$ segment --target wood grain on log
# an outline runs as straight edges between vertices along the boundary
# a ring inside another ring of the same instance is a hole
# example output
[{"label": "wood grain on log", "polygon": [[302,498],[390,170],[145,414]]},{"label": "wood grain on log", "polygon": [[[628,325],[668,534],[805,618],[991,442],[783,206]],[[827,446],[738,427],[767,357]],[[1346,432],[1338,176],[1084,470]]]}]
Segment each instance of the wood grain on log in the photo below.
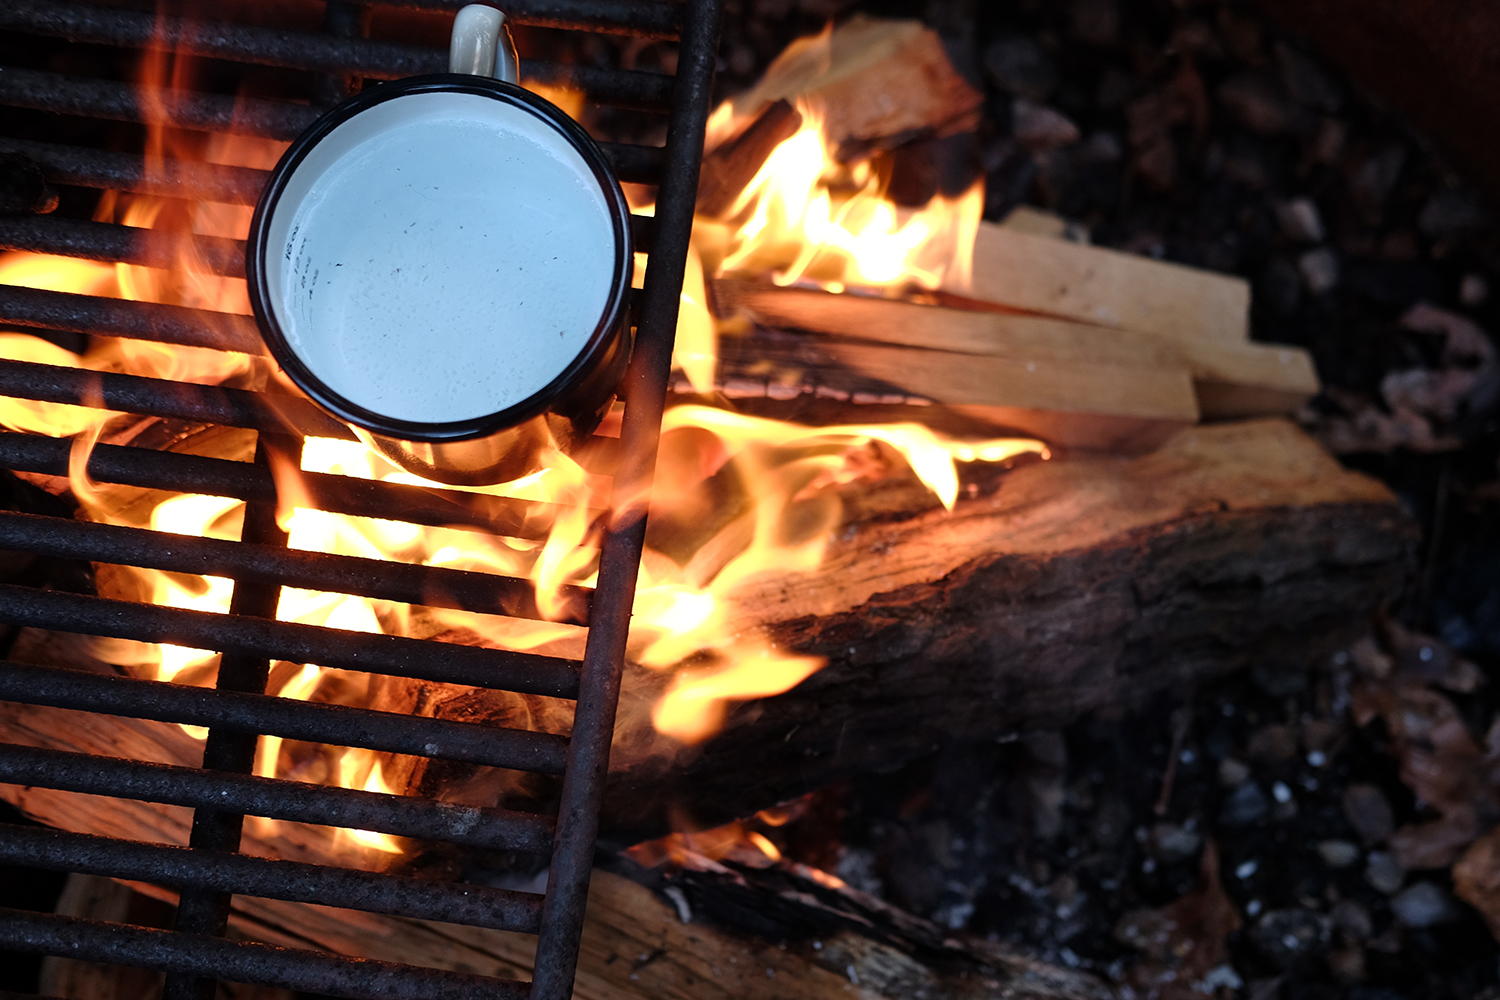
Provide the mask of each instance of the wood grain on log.
[{"label": "wood grain on log", "polygon": [[782,650],[827,656],[829,664],[792,691],[733,709],[723,731],[699,747],[678,748],[653,735],[647,710],[664,680],[643,669],[628,673],[604,813],[605,831],[627,842],[662,831],[674,807],[711,826],[847,775],[916,757],[949,740],[989,740],[1030,724],[1067,719],[1094,708],[1123,705],[1270,657],[1303,664],[1364,628],[1369,614],[1399,591],[1408,573],[1417,531],[1384,485],[1343,468],[1289,422],[1270,420],[1191,429],[1148,457],[1040,463],[1007,473],[995,495],[910,518],[863,524],[841,533],[815,574],[752,577],[735,593],[728,629],[761,631]]}]

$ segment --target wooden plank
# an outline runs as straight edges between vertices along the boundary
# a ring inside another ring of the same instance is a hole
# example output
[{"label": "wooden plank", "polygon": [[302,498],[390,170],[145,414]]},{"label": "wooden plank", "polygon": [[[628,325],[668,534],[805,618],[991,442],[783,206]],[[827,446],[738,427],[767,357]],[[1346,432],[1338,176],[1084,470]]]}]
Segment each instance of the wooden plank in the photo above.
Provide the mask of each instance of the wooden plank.
[{"label": "wooden plank", "polygon": [[1203,340],[1234,344],[1247,342],[1250,285],[1243,279],[1100,247],[1083,245],[982,222],[976,239],[971,284],[954,284],[944,289],[956,296],[1156,336],[1184,347]]},{"label": "wooden plank", "polygon": [[[763,324],[814,331],[888,344],[1021,361],[1028,373],[1057,362],[1065,367],[1032,379],[992,375],[984,362],[950,360],[943,371],[943,359],[915,350],[904,381],[892,378],[894,384],[945,403],[1035,408],[1054,412],[1113,413],[1132,417],[1194,422],[1199,414],[1214,419],[1291,414],[1320,388],[1310,355],[1301,348],[1199,337],[1184,341],[1035,314],[932,306],[855,294],[836,295],[813,289],[789,288],[735,279],[718,279],[711,285],[720,314],[745,313]],[[1122,367],[1139,370],[1110,376],[1118,383],[1100,394],[1096,373]],[[1183,407],[1184,376],[1190,376],[1197,396],[1193,407]],[[900,370],[900,364],[872,361],[883,371]],[[976,383],[992,387],[981,399],[974,396]],[[850,359],[851,366],[876,374]],[[1053,437],[1059,443],[1082,443]]]},{"label": "wooden plank", "polygon": [[[818,938],[788,945],[748,937],[695,920],[635,881],[598,870],[591,879],[574,994],[575,1000],[903,1000],[915,989],[931,1000],[976,1000],[1002,995],[1021,1000],[1104,1000],[1113,994],[1091,976],[1034,962],[988,942],[948,940],[929,965],[914,957],[916,942],[905,947],[837,927],[837,915],[810,900],[776,896],[782,911],[805,906],[809,923],[828,927]],[[528,935],[244,897],[234,898],[229,929],[233,937],[511,979],[529,980],[536,940]],[[158,977],[120,968],[49,959],[57,995],[102,1000],[134,1000]],[[118,921],[163,897],[159,889],[150,893],[152,899],[102,878],[73,875],[65,895],[70,915]],[[291,995],[264,988],[220,990],[220,999],[284,1000]]]},{"label": "wooden plank", "polygon": [[975,312],[846,294],[842,295],[723,279],[713,284],[716,307],[723,313],[744,313],[767,325],[817,331],[848,339],[821,338],[817,350],[855,372],[945,405],[994,428],[1009,428],[1044,437],[1053,444],[1080,448],[1146,450],[1199,418],[1191,376],[1173,346],[1135,334],[1033,315]]}]

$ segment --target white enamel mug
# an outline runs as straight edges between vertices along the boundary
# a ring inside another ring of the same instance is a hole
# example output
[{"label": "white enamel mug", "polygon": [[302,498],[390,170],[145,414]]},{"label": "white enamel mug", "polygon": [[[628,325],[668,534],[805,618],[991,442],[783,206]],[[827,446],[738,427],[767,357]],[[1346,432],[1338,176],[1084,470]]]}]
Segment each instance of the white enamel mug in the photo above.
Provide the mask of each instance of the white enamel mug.
[{"label": "white enamel mug", "polygon": [[327,112],[293,143],[276,167],[255,211],[245,262],[252,306],[272,356],[299,387],[399,466],[427,478],[463,486],[505,482],[535,470],[541,450],[552,443],[566,450],[596,427],[613,400],[630,352],[626,304],[632,268],[628,207],[606,159],[588,135],[560,109],[518,86],[515,53],[499,10],[472,4],[456,16],[448,73],[402,79],[367,89]]}]

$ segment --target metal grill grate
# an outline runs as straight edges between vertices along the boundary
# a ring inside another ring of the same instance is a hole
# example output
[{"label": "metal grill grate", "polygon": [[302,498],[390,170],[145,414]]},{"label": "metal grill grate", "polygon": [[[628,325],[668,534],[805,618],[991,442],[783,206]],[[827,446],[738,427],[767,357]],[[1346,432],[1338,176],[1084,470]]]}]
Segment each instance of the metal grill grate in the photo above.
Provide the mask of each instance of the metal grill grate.
[{"label": "metal grill grate", "polygon": [[[0,663],[0,700],[208,727],[201,769],[0,743],[0,782],[184,806],[195,810],[191,845],[185,848],[42,829],[0,827],[0,862],[149,882],[181,893],[174,931],[0,909],[0,947],[166,971],[168,997],[205,997],[217,978],[345,997],[567,997],[571,991],[644,526],[643,512],[620,517],[603,539],[597,588],[565,591],[570,621],[590,629],[582,661],[275,621],[282,586],[526,618],[540,617],[529,582],[489,574],[291,550],[274,519],[276,492],[269,464],[275,453],[297,460],[304,435],[350,438],[352,433],[304,400],[237,389],[0,360],[0,395],[256,430],[260,439],[253,463],[103,445],[94,448],[86,471],[96,481],[246,500],[245,526],[238,542],[0,511],[0,550],[230,578],[235,586],[229,615],[200,612],[10,585],[0,586],[0,623],[221,651],[216,690],[11,662]],[[595,460],[614,471],[616,496],[643,496],[654,464],[717,45],[720,0],[512,0],[504,5],[515,23],[679,41],[677,75],[527,63],[526,74],[581,89],[593,102],[669,115],[664,148],[603,143],[622,180],[659,185],[655,218],[633,220],[637,246],[651,253],[635,306],[636,346],[622,392],[626,405],[620,441],[598,440]],[[349,78],[388,79],[445,69],[443,51],[357,37],[359,6],[328,2],[323,34],[156,17],[146,12],[42,0],[11,0],[0,6],[0,31],[130,49],[160,48],[232,62],[313,72],[312,105],[160,90],[23,68],[0,68],[0,105],[89,118],[291,139],[310,123]],[[538,941],[532,984],[223,939],[232,893],[535,933]],[[554,817],[251,776],[254,747],[261,734],[562,776],[559,813]],[[237,854],[244,815],[371,831],[482,848],[551,853],[546,896]],[[269,665],[280,660],[575,700],[572,737],[285,699],[264,694]],[[263,353],[250,317],[0,285],[0,326]],[[58,184],[242,204],[253,204],[268,175],[258,170],[187,161],[160,163],[116,152],[0,136],[0,152],[25,156]],[[306,507],[422,525],[461,525],[532,540],[544,534],[548,505],[308,472]],[[0,217],[0,248],[160,267],[170,266],[186,243],[212,273],[243,277],[243,242],[49,217]],[[0,468],[67,475],[69,441],[0,432]],[[461,0],[378,0],[401,6],[453,11]]]}]

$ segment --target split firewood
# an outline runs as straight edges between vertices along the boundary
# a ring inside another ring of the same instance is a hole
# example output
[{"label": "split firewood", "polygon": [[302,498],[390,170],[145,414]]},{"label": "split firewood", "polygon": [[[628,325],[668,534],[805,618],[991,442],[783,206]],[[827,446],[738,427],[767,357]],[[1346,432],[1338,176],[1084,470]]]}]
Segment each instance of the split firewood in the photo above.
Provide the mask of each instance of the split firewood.
[{"label": "split firewood", "polygon": [[801,101],[819,111],[826,140],[845,158],[926,135],[950,135],[976,129],[984,97],[952,68],[938,35],[917,21],[883,20],[857,15],[827,33],[793,41],[769,67],[757,85],[731,99],[736,119],[754,117],[767,105],[783,100],[794,104]]},{"label": "split firewood", "polygon": [[1027,216],[998,225],[982,223],[975,244],[972,284],[950,288],[956,298],[1055,315],[1138,333],[1174,344],[1193,373],[1200,410],[1205,419],[1224,419],[1292,413],[1320,389],[1310,354],[1301,348],[1253,343],[1248,340],[1249,285],[1244,279],[1059,239],[1055,224],[1048,230],[1046,218]]},{"label": "split firewood", "polygon": [[[818,570],[807,573],[769,571],[745,580],[731,596],[724,634],[762,637],[780,651],[827,658],[826,666],[786,693],[730,707],[722,732],[696,747],[657,734],[650,711],[672,681],[668,674],[627,665],[602,822],[603,835],[621,846],[667,833],[674,810],[715,826],[851,774],[899,765],[947,741],[989,741],[1028,726],[1054,725],[1097,707],[1128,704],[1266,659],[1305,663],[1355,638],[1375,609],[1399,591],[1409,569],[1416,529],[1389,491],[1373,479],[1344,469],[1293,425],[1271,420],[1190,428],[1147,457],[1043,461],[1004,472],[992,494],[978,489],[949,513],[922,486],[900,474],[839,489],[846,515]],[[64,710],[0,704],[0,739],[35,746],[191,764],[202,745],[174,726],[90,716],[88,727]],[[0,785],[0,795],[40,822],[73,828],[87,815],[91,833],[140,828],[151,839],[183,842],[186,810],[162,810],[145,826],[124,800],[107,800],[85,815],[72,794]],[[272,845],[251,823],[245,850],[316,861],[328,832],[304,826]],[[83,649],[22,643],[13,656],[38,660],[46,648],[63,664]]]},{"label": "split firewood", "polygon": [[[1319,390],[1310,355],[1302,349],[1200,337],[1179,339],[1152,335],[1148,329],[1119,329],[1032,313],[947,308],[720,278],[712,287],[721,313],[743,313],[764,324],[916,348],[906,359],[901,352],[873,351],[847,344],[829,350],[850,367],[941,403],[1012,408],[1193,423],[1199,418],[1232,418],[1292,413]],[[1094,434],[1081,439],[1052,439],[1054,443],[1098,447]],[[1012,415],[1007,424],[1037,433],[1036,425]],[[1077,246],[1040,236],[1046,242]],[[932,351],[957,352],[945,357]]]},{"label": "split firewood", "polygon": [[1398,593],[1410,570],[1417,529],[1395,498],[1379,481],[1345,469],[1288,421],[1269,420],[1189,429],[1149,456],[1033,463],[1004,474],[994,494],[917,514],[915,501],[880,503],[869,486],[857,491],[871,513],[837,533],[815,573],[761,573],[736,589],[724,627],[727,634],[760,635],[782,652],[826,657],[827,665],[790,691],[730,708],[721,731],[699,746],[683,748],[653,733],[648,709],[671,681],[659,674],[629,666],[604,809],[604,832],[626,844],[662,832],[675,809],[710,827],[841,778],[907,761],[949,741],[984,741],[1104,706],[1120,707],[1261,661],[1311,663],[1354,638],[1377,607]]},{"label": "split firewood", "polygon": [[[166,974],[144,969],[85,962],[58,956],[47,956],[42,962],[39,985],[40,996],[86,998],[90,1000],[138,1000],[159,995]],[[74,874],[67,878],[55,912],[67,916],[169,929],[174,915],[172,907],[121,884],[102,877]],[[294,992],[266,986],[219,983],[214,1000],[295,1000]]]},{"label": "split firewood", "polygon": [[1009,212],[999,225],[1018,232],[1055,238],[1065,238],[1068,231],[1068,223],[1063,217],[1052,212],[1025,205],[1018,205]]},{"label": "split firewood", "polygon": [[[670,903],[639,883],[608,871],[592,874],[574,994],[577,1000],[845,1000],[899,1000],[919,994],[935,1000],[967,1000],[1004,995],[1023,1000],[1102,1000],[1111,994],[1093,977],[1030,961],[989,942],[961,940],[923,921],[875,903],[879,925],[854,905],[829,905],[830,892],[803,878],[800,894],[760,883],[754,870],[737,874],[714,864],[726,876],[701,875],[687,887],[696,901],[716,892],[755,896],[776,908],[783,921],[802,931],[788,940],[767,940],[707,923],[678,886]],[[509,978],[529,978],[536,940],[527,935],[272,900],[235,897],[229,927],[235,937],[300,948],[312,946],[351,956],[401,960],[410,964]],[[139,895],[95,877],[70,876],[68,894],[101,900],[98,911],[72,914],[119,920],[127,907],[141,908]],[[58,961],[55,966],[72,974],[70,981],[107,989],[131,972]],[[100,991],[67,995],[112,998],[120,994]],[[273,990],[253,994],[272,1000]]]},{"label": "split firewood", "polygon": [[981,223],[975,244],[971,282],[966,284],[956,277],[946,290],[957,297],[1153,335],[1186,347],[1204,340],[1236,345],[1247,342],[1250,287],[1244,279],[1110,249],[1079,244],[992,223]]},{"label": "split firewood", "polygon": [[713,282],[714,297],[721,314],[746,314],[765,325],[838,335],[818,342],[816,348],[844,367],[959,411],[975,420],[1040,436],[1052,443],[1076,447],[1149,449],[1177,430],[1197,422],[1199,416],[1191,374],[1171,345],[1140,335],[1030,314],[967,311],[870,297],[723,279]]},{"label": "split firewood", "polygon": [[700,215],[719,216],[729,210],[740,193],[749,185],[776,147],[796,133],[802,124],[802,115],[789,103],[784,99],[771,102],[741,131],[705,154],[702,162],[695,209]]}]

